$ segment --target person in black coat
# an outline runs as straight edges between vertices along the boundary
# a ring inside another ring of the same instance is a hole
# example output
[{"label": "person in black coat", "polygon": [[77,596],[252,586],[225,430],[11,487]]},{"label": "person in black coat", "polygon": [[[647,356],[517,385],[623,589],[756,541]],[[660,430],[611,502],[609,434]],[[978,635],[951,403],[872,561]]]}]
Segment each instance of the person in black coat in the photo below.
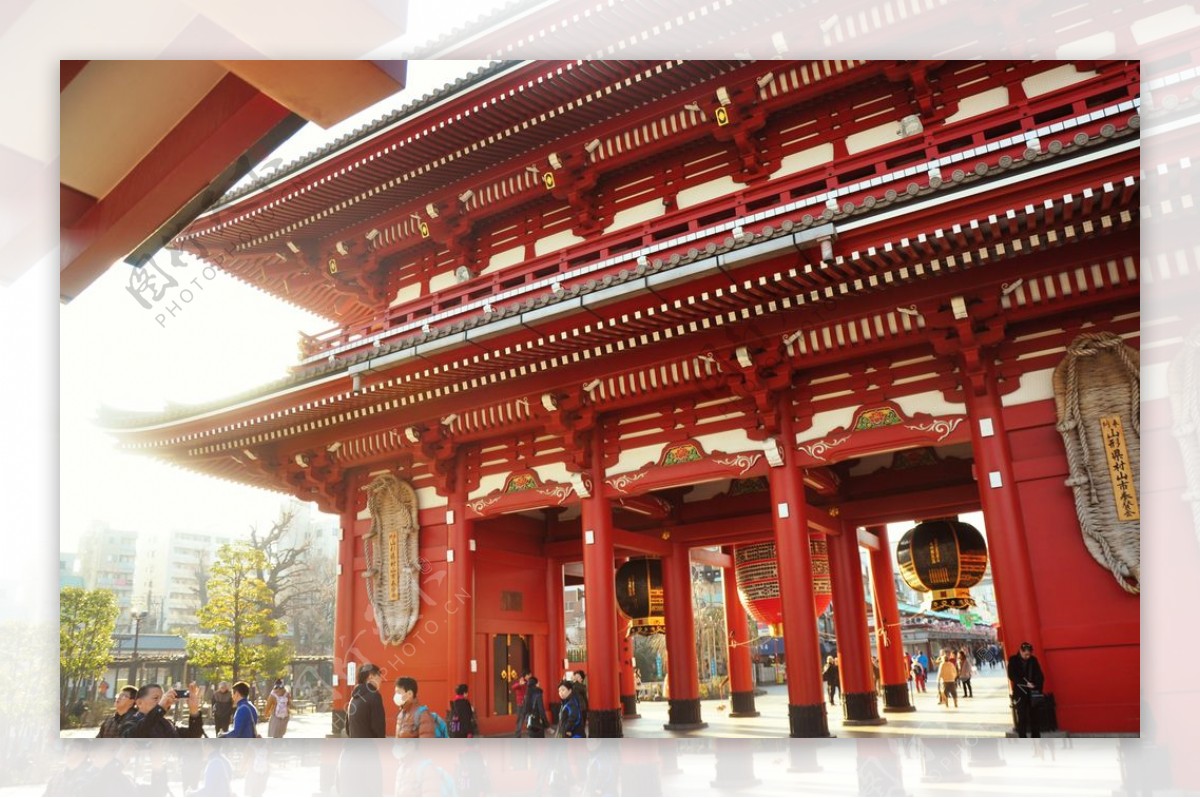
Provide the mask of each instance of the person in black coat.
[{"label": "person in black coat", "polygon": [[1008,661],[1007,674],[1010,685],[1011,696],[1016,712],[1017,719],[1016,723],[1018,736],[1023,738],[1029,736],[1040,739],[1040,732],[1034,710],[1034,696],[1041,696],[1044,684],[1044,674],[1029,642],[1021,642],[1018,653],[1011,656]]},{"label": "person in black coat", "polygon": [[529,676],[526,681],[526,688],[525,699],[521,709],[522,716],[526,718],[526,729],[531,737],[545,738],[545,729],[549,726],[544,703],[544,692],[539,686],[537,677]]},{"label": "person in black coat", "polygon": [[827,656],[826,663],[823,670],[822,678],[825,683],[827,692],[827,704],[837,705],[837,696],[840,686],[840,674],[837,659],[833,656]]},{"label": "person in black coat", "polygon": [[557,732],[556,736],[562,738],[582,738],[586,736],[586,726],[577,688],[577,683],[570,680],[563,680],[559,686],[559,695],[561,702],[561,707]]},{"label": "person in black coat", "polygon": [[386,716],[380,689],[383,679],[382,673],[378,666],[366,662],[358,671],[358,683],[354,690],[347,708],[347,725],[348,735],[353,738],[386,738]]},{"label": "person in black coat", "polygon": [[475,712],[468,698],[468,684],[459,684],[455,691],[455,696],[450,705],[446,718],[449,736],[453,738],[466,738],[476,736],[478,730]]},{"label": "person in black coat", "polygon": [[179,727],[165,716],[173,707],[178,695],[175,689],[164,691],[159,684],[144,685],[138,690],[135,702],[135,710],[126,717],[121,726],[120,733],[121,737],[155,738],[202,737],[203,731],[199,689],[197,684],[191,682],[187,699],[189,712],[188,727]]}]

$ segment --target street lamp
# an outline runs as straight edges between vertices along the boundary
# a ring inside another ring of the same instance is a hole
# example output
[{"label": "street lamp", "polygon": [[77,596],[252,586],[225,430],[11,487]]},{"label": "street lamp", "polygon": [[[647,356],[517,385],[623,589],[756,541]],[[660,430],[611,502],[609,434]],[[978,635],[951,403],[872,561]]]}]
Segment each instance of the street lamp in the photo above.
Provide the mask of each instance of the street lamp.
[{"label": "street lamp", "polygon": [[137,611],[130,614],[135,623],[135,632],[133,652],[130,668],[130,679],[129,683],[134,686],[139,686],[137,679],[138,651],[140,632],[140,624],[148,616],[148,611]]}]

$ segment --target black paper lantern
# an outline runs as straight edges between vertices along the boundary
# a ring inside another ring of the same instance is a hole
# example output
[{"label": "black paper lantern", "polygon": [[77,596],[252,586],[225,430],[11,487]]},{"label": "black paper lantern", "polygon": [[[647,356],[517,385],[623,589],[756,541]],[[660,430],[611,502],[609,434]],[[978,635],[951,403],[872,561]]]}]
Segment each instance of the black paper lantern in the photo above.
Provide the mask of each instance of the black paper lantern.
[{"label": "black paper lantern", "polygon": [[901,574],[907,584],[916,591],[933,593],[932,607],[934,611],[949,609],[966,609],[976,604],[967,590],[983,578],[987,565],[987,550],[983,536],[975,527],[955,519],[945,519],[922,522],[907,532],[898,542],[897,559]]},{"label": "black paper lantern", "polygon": [[616,600],[621,614],[631,620],[626,635],[649,635],[665,633],[665,622],[663,596],[662,563],[658,558],[635,558],[621,565],[616,574],[615,583]]}]

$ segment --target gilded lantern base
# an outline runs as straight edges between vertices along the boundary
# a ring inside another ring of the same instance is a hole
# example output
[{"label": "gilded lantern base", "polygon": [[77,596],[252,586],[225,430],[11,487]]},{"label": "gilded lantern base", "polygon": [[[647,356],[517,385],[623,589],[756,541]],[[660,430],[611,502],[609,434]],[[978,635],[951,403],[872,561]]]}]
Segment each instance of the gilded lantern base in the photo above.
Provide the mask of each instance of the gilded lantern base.
[{"label": "gilded lantern base", "polygon": [[665,617],[661,616],[651,616],[649,617],[632,619],[627,628],[626,635],[627,637],[636,635],[647,636],[666,633]]},{"label": "gilded lantern base", "polygon": [[976,602],[971,597],[967,589],[958,588],[947,590],[932,590],[932,601],[931,610],[936,611],[951,609],[964,610],[976,606]]}]

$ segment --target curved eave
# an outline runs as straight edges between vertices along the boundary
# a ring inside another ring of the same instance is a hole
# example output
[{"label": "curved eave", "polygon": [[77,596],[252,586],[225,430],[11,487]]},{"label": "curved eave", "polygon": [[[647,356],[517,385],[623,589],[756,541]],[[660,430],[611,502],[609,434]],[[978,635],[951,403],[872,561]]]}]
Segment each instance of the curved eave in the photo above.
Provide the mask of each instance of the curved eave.
[{"label": "curved eave", "polygon": [[[430,411],[420,407],[427,397],[458,394],[462,383],[492,372],[524,373],[526,367],[550,356],[637,334],[647,337],[649,321],[634,311],[636,302],[659,302],[642,288],[657,275],[666,276],[681,298],[706,288],[700,279],[704,267],[719,275],[720,257],[769,257],[770,252],[792,251],[794,233],[781,228],[772,234],[760,233],[667,263],[659,261],[618,276],[531,299],[498,313],[488,313],[320,366],[318,371],[272,384],[232,400],[176,410],[169,414],[141,414],[103,419],[129,450],[208,461],[213,457],[237,458],[241,447],[276,442],[288,437],[335,438],[340,425],[403,407],[407,422],[423,421]],[[675,325],[681,317],[694,325],[718,312],[769,302],[792,294],[799,302],[823,281],[835,282],[811,292],[818,300],[839,283],[869,294],[967,268],[927,272],[900,268],[884,253],[846,252],[825,269],[798,274],[795,269],[768,282],[744,281],[738,271],[738,291],[714,306],[714,300],[680,304],[660,324]],[[1034,216],[1010,226],[990,208],[979,209],[978,226],[967,217],[958,232],[909,242],[912,259],[928,263],[945,251],[972,251],[974,234],[997,240],[1025,240],[1065,224],[1056,208],[1068,208],[1068,197],[1061,197]],[[1114,224],[1111,218],[1136,207],[1136,184],[1118,181],[1091,194],[1086,203],[1069,209],[1074,224],[1093,217],[1092,228],[1113,234],[1137,222],[1135,213]],[[844,227],[866,227],[896,213],[918,216],[925,205],[924,227],[931,230],[938,220],[927,211],[943,204],[940,192],[930,191],[927,198],[901,200],[895,208],[884,202],[871,214],[847,219]],[[564,336],[549,335],[545,347],[537,336],[570,328],[569,318],[586,302],[591,309],[629,318],[600,333]],[[539,345],[510,348],[503,335],[534,336]],[[483,347],[497,347],[490,360],[463,358],[464,346],[476,353]],[[467,330],[479,330],[478,344],[468,341]],[[1095,175],[1094,181],[1111,181],[1110,175]],[[1024,226],[1039,220],[1047,229]],[[744,268],[731,259],[724,268]],[[769,259],[761,268],[777,270]],[[598,305],[589,296],[605,296]],[[683,281],[671,272],[689,274]]]}]

